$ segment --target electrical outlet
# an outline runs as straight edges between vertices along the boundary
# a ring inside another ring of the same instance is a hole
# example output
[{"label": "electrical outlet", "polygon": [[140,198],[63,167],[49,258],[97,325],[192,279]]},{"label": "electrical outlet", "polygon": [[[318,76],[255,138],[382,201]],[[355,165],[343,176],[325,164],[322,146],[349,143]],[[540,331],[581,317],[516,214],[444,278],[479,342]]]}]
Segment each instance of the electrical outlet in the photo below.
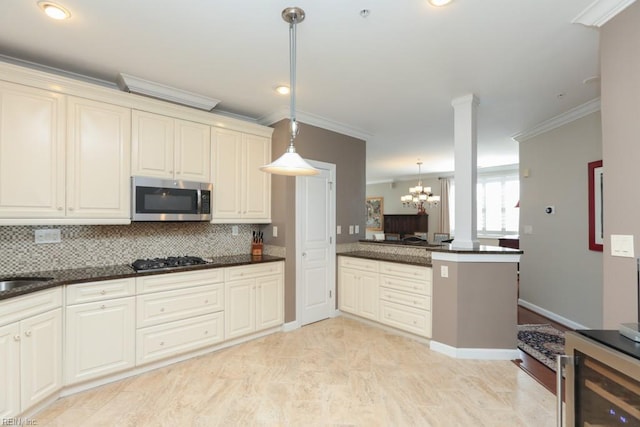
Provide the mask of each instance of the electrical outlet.
[{"label": "electrical outlet", "polygon": [[237,225],[233,225],[232,228],[232,235],[234,236],[238,236],[239,234],[239,230]]},{"label": "electrical outlet", "polygon": [[278,230],[277,226],[273,226],[272,229],[272,235],[273,237],[277,237],[278,235]]},{"label": "electrical outlet", "polygon": [[337,225],[337,229],[336,232],[338,235],[341,234],[342,230],[341,229],[341,225]]},{"label": "electrical outlet", "polygon": [[359,234],[359,225],[355,225],[355,233],[358,234]]},{"label": "electrical outlet", "polygon": [[40,229],[35,231],[35,244],[56,243],[61,243],[61,234],[59,229]]},{"label": "electrical outlet", "polygon": [[448,278],[448,266],[444,265],[442,265],[441,268],[441,277],[446,278]]}]

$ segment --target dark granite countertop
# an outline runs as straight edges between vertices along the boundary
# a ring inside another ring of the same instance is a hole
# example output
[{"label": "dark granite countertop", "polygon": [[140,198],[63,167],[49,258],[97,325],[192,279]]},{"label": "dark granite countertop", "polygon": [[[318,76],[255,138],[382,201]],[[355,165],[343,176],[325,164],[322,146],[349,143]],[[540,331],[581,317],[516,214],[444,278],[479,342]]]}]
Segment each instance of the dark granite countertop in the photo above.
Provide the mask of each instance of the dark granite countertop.
[{"label": "dark granite countertop", "polygon": [[90,267],[71,269],[43,271],[9,275],[1,277],[51,277],[51,280],[0,292],[0,300],[9,298],[63,285],[82,283],[148,275],[167,274],[172,273],[206,269],[228,267],[243,265],[258,264],[267,262],[284,261],[284,258],[266,255],[256,257],[246,254],[211,258],[211,263],[166,270],[151,270],[143,272],[135,272],[131,266],[126,264],[98,267]]},{"label": "dark granite countertop", "polygon": [[514,255],[523,254],[523,250],[496,246],[481,245],[476,249],[461,249],[453,248],[451,244],[441,246],[437,247],[429,248],[430,251],[435,252],[445,252],[463,254],[493,254]]},{"label": "dark granite countertop", "polygon": [[448,246],[448,244],[437,244],[429,243],[424,240],[378,240],[366,239],[362,239],[358,241],[362,243],[381,245],[397,246],[408,247],[427,248],[429,251],[432,248],[439,248],[444,246]]},{"label": "dark granite countertop", "polygon": [[368,251],[351,251],[336,254],[339,256],[347,256],[351,257],[375,260],[407,264],[419,266],[431,267],[431,260],[427,257],[413,256],[378,252]]}]

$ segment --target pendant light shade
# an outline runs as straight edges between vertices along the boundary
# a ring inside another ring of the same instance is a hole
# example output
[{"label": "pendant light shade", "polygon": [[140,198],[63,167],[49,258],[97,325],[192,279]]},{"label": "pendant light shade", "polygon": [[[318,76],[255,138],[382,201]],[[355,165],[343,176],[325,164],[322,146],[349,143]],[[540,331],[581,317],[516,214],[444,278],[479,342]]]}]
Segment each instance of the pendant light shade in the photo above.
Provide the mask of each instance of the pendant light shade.
[{"label": "pendant light shade", "polygon": [[298,125],[295,112],[296,76],[296,28],[297,24],[303,21],[305,17],[304,11],[297,7],[290,7],[283,10],[282,15],[283,19],[289,23],[290,70],[290,143],[285,153],[276,160],[271,163],[260,168],[264,172],[281,175],[294,176],[315,175],[320,172],[312,166],[301,157],[296,151],[294,144],[294,140],[298,133]]}]

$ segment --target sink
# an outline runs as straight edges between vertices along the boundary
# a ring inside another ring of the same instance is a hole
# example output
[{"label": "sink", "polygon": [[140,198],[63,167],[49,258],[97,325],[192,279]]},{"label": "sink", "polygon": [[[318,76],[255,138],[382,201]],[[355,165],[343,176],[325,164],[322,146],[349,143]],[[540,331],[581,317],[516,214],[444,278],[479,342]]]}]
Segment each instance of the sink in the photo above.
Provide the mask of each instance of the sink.
[{"label": "sink", "polygon": [[6,291],[17,288],[39,283],[48,281],[54,279],[50,277],[10,277],[8,278],[0,278],[0,291]]}]

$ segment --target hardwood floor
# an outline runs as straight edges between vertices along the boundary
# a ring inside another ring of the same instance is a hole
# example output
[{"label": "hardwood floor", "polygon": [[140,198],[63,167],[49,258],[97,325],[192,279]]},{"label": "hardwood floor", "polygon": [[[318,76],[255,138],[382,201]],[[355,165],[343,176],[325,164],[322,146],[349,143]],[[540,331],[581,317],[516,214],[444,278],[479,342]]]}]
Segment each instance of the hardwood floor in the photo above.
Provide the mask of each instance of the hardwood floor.
[{"label": "hardwood floor", "polygon": [[455,359],[430,350],[427,345],[348,318],[338,317],[309,325],[287,333],[278,333],[59,400],[34,417],[39,426],[226,426],[233,425],[296,426],[492,426],[512,426],[550,427],[555,425],[555,397],[526,373],[509,361],[484,361]]},{"label": "hardwood floor", "polygon": [[[518,366],[534,378],[555,395],[556,391],[556,373],[545,365],[521,350],[519,350],[520,356],[519,360],[514,361]],[[570,329],[565,326],[518,305],[518,324],[550,324],[559,330],[566,331]],[[563,393],[564,395],[564,386]]]}]

